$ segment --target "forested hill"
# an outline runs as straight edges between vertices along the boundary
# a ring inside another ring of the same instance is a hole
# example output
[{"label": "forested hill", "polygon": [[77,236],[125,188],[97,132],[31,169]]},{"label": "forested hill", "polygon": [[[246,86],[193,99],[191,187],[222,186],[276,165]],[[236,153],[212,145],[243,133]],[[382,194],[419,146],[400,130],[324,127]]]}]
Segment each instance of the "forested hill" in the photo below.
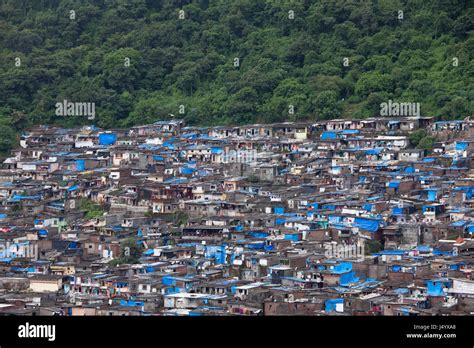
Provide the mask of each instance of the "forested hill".
[{"label": "forested hill", "polygon": [[[8,149],[21,129],[33,124],[44,123],[68,126],[91,123],[86,117],[55,116],[55,104],[61,100],[96,103],[96,124],[101,127],[128,126],[178,116],[193,124],[210,125],[349,117],[366,117],[378,114],[381,101],[421,102],[421,114],[463,119],[474,111],[474,9],[472,0],[320,0],[207,0],[195,1],[173,0],[0,0],[0,151]],[[295,113],[289,113],[292,104]]]}]

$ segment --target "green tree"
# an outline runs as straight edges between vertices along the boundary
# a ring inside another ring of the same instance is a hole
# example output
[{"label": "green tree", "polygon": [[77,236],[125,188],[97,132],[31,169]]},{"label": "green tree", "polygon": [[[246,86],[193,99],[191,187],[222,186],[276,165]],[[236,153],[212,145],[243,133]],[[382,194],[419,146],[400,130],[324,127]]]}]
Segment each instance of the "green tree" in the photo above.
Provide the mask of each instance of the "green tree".
[{"label": "green tree", "polygon": [[433,143],[434,145],[435,138],[431,136],[426,136],[419,141],[418,148],[424,149],[427,150],[431,150],[433,147]]},{"label": "green tree", "polygon": [[371,255],[374,253],[375,253],[379,252],[383,250],[383,245],[380,241],[376,240],[367,240],[365,243],[365,255]]},{"label": "green tree", "polygon": [[128,238],[121,242],[121,256],[112,260],[110,263],[113,266],[123,264],[134,264],[138,263],[140,257],[141,257],[143,250],[143,244],[138,242],[135,238]]},{"label": "green tree", "polygon": [[393,91],[393,78],[388,74],[384,74],[377,71],[363,74],[357,82],[355,86],[355,92],[360,95],[365,97],[374,92],[389,92]]},{"label": "green tree", "polygon": [[[106,128],[142,124],[175,115],[180,104],[186,105],[186,113],[178,115],[192,125],[211,125],[343,117],[366,117],[376,115],[379,103],[384,98],[406,102],[420,102],[424,114],[449,119],[461,119],[472,115],[474,108],[474,37],[474,10],[467,0],[452,1],[410,2],[382,0],[367,1],[349,0],[288,2],[282,1],[163,1],[133,0],[127,1],[69,0],[27,1],[5,0],[0,2],[0,120],[1,130],[0,151],[8,151],[25,128],[37,124],[52,124],[68,127],[90,124],[90,120],[79,117],[64,118],[54,115],[54,103],[64,100],[96,103],[96,125]],[[404,20],[397,20],[397,10],[404,8]],[[76,12],[76,20],[70,20],[68,16],[72,7]],[[178,20],[178,10],[184,10],[186,20]],[[295,106],[295,114],[288,114],[289,105]],[[288,18],[290,9],[295,15],[295,19]],[[239,66],[234,66],[234,58],[239,58]]]},{"label": "green tree", "polygon": [[341,110],[341,106],[336,92],[334,91],[323,91],[316,97],[313,103],[314,111],[318,119],[329,119],[338,118],[340,114]]},{"label": "green tree", "polygon": [[11,127],[10,126],[6,119],[1,120],[3,119],[0,118],[0,156],[5,155],[7,154],[8,150],[10,150],[16,142],[15,130]]},{"label": "green tree", "polygon": [[411,132],[409,136],[410,143],[415,147],[417,147],[422,139],[426,137],[427,135],[427,134],[426,130],[422,129],[418,129],[418,130]]},{"label": "green tree", "polygon": [[80,201],[80,209],[86,211],[86,216],[85,214],[86,219],[92,219],[99,218],[103,216],[104,210],[101,206],[88,199],[82,198]]},{"label": "green tree", "polygon": [[185,226],[187,223],[189,219],[189,217],[187,213],[183,211],[179,210],[173,214],[173,220],[172,218],[173,225],[180,227]]}]

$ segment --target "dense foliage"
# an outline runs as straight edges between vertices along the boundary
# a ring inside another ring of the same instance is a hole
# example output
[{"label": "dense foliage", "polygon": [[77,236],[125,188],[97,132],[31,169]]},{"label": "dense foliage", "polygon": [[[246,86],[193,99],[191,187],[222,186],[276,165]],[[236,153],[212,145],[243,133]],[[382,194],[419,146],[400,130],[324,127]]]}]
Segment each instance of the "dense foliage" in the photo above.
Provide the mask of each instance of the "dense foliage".
[{"label": "dense foliage", "polygon": [[143,250],[143,245],[138,243],[134,238],[128,238],[121,242],[121,256],[110,261],[109,265],[113,266],[117,266],[123,264],[133,264],[138,263],[138,259],[139,259]]},{"label": "dense foliage", "polygon": [[102,217],[104,213],[104,209],[99,205],[88,199],[83,198],[80,202],[80,209],[86,211],[85,219],[93,219],[97,218]]},{"label": "dense foliage", "polygon": [[5,0],[0,2],[0,151],[8,149],[21,129],[31,124],[46,123],[67,126],[91,123],[86,117],[55,116],[55,104],[59,101],[96,102],[96,122],[99,127],[129,126],[174,117],[184,118],[192,124],[207,125],[373,116],[378,114],[381,103],[390,99],[405,102],[420,102],[422,115],[442,116],[449,119],[469,116],[474,108],[474,63],[474,9],[470,0],[319,0],[232,0]]}]

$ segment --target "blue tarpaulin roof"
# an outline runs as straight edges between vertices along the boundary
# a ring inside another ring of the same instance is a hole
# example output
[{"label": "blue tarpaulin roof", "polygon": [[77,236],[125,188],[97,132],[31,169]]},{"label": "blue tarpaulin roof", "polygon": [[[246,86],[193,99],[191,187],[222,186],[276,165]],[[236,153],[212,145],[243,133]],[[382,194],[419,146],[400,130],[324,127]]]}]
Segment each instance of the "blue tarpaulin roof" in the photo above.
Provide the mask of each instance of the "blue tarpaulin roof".
[{"label": "blue tarpaulin roof", "polygon": [[85,160],[81,159],[77,160],[76,161],[76,170],[80,171],[84,171],[85,169]]},{"label": "blue tarpaulin roof", "polygon": [[335,139],[337,138],[337,134],[335,132],[331,132],[327,131],[329,132],[323,132],[320,137],[322,139]]},{"label": "blue tarpaulin roof", "polygon": [[382,220],[365,218],[360,217],[356,217],[353,226],[365,230],[372,232],[376,232],[378,229],[380,225]]},{"label": "blue tarpaulin roof", "polygon": [[456,141],[456,150],[461,151],[463,151],[467,149],[468,143],[466,142],[462,142],[458,141],[457,143]]},{"label": "blue tarpaulin roof", "polygon": [[341,130],[340,133],[343,134],[347,135],[350,134],[356,134],[360,133],[360,131],[356,129],[344,129],[346,130]]},{"label": "blue tarpaulin roof", "polygon": [[398,215],[396,216],[404,215],[403,208],[397,207],[393,207],[392,210],[392,215]]},{"label": "blue tarpaulin roof", "polygon": [[393,188],[398,188],[400,183],[401,182],[397,180],[393,180],[390,182],[389,183],[388,187]]},{"label": "blue tarpaulin roof", "polygon": [[117,138],[116,134],[114,133],[100,133],[99,136],[99,144],[102,145],[111,145],[115,143]]},{"label": "blue tarpaulin roof", "polygon": [[370,149],[366,150],[366,154],[369,155],[377,155],[381,153],[381,149],[377,148],[373,148],[375,149]]},{"label": "blue tarpaulin roof", "polygon": [[437,191],[435,190],[429,190],[428,193],[428,200],[431,201],[435,201],[437,196]]},{"label": "blue tarpaulin roof", "polygon": [[451,227],[461,227],[468,223],[470,221],[463,220],[459,220],[454,222],[449,225]]},{"label": "blue tarpaulin roof", "polygon": [[33,196],[29,196],[13,195],[12,198],[13,201],[18,201],[30,199],[35,200],[40,200],[41,198],[41,196],[39,195]]},{"label": "blue tarpaulin roof", "polygon": [[219,154],[223,153],[223,148],[217,147],[211,147],[211,154]]},{"label": "blue tarpaulin roof", "polygon": [[418,245],[416,248],[416,250],[423,252],[429,252],[431,250],[430,246],[426,245]]},{"label": "blue tarpaulin roof", "polygon": [[189,175],[194,174],[192,173],[196,170],[194,168],[184,167],[180,168],[180,170],[181,174]]},{"label": "blue tarpaulin roof", "polygon": [[77,185],[73,185],[71,186],[66,190],[70,192],[73,191],[74,191],[78,189],[78,186]]}]

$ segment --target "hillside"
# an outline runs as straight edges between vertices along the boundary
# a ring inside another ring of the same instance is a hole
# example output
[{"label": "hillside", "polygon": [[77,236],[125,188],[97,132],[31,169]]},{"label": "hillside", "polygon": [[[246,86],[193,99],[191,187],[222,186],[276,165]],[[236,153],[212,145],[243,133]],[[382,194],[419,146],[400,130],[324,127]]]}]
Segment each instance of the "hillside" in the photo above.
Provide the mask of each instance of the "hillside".
[{"label": "hillside", "polygon": [[474,8],[470,0],[418,0],[408,1],[386,0],[261,1],[249,0],[222,1],[82,0],[9,0],[0,2],[0,152],[8,150],[16,140],[20,131],[29,125],[44,123],[72,126],[91,123],[86,117],[55,116],[55,104],[64,100],[96,103],[95,125],[105,128],[147,123],[177,115],[192,124],[210,125],[349,117],[365,117],[378,115],[380,104],[388,99],[420,103],[422,115],[439,116],[448,119],[468,117],[474,109]]}]

